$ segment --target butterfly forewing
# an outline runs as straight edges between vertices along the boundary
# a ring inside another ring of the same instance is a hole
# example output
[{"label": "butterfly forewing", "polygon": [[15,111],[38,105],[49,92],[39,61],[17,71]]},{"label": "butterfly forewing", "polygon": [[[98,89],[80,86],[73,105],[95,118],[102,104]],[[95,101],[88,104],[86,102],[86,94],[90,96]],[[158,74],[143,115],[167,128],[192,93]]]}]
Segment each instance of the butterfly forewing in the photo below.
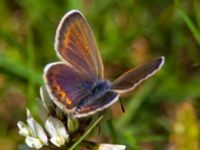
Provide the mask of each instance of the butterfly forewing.
[{"label": "butterfly forewing", "polygon": [[74,109],[79,102],[80,102],[81,98],[87,95],[87,90],[84,86],[84,82],[88,80],[86,76],[82,75],[72,67],[61,62],[56,62],[58,63],[52,63],[46,66],[45,69],[45,74],[44,78],[48,93],[49,92],[52,99],[60,108],[67,112]]},{"label": "butterfly forewing", "polygon": [[99,52],[97,48],[96,43],[89,26],[84,18],[79,11],[70,11],[72,12],[66,14],[62,19],[57,30],[56,37],[55,48],[59,57],[66,62],[71,65],[80,72],[91,78],[91,80],[102,79],[103,77],[103,66],[101,58]]},{"label": "butterfly forewing", "polygon": [[164,57],[160,57],[160,58],[155,59],[143,65],[136,68],[132,69],[131,70],[127,72],[122,75],[112,83],[112,89],[119,92],[120,93],[124,93],[129,91],[132,90],[143,81],[151,76],[159,70],[164,63]]}]

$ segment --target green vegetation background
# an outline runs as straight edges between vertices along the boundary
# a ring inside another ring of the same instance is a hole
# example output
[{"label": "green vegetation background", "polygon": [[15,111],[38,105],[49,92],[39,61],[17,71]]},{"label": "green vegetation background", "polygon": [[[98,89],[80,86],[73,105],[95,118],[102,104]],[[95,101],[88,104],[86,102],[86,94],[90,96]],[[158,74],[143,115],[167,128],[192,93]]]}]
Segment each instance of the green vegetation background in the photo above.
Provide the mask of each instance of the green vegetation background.
[{"label": "green vegetation background", "polygon": [[106,75],[109,79],[113,80],[125,71],[146,61],[162,55],[166,57],[166,63],[161,71],[140,86],[132,93],[122,99],[127,113],[122,114],[119,104],[113,105],[112,110],[113,116],[111,120],[103,124],[103,134],[107,135],[113,143],[124,144],[128,146],[128,149],[168,149],[172,148],[184,150],[192,150],[199,149],[199,138],[200,92],[200,7],[200,1],[196,0],[186,1],[160,0],[95,0],[47,0],[1,0],[0,3],[0,141],[1,149],[6,150],[16,150],[19,143],[23,143],[23,138],[17,134],[16,122],[19,120],[25,120],[25,108],[29,107],[36,116],[38,109],[35,100],[39,95],[39,87],[43,84],[42,77],[43,69],[46,64],[58,60],[53,47],[56,28],[62,16],[67,12],[73,9],[78,9],[84,14],[93,31],[104,62]]}]

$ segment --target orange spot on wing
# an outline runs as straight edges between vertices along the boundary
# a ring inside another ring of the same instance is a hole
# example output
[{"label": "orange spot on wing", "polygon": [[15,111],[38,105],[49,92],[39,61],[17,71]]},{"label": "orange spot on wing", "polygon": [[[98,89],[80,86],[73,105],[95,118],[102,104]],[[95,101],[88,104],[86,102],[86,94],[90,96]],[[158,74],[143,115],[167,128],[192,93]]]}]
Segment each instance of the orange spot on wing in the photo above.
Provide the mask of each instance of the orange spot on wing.
[{"label": "orange spot on wing", "polygon": [[71,33],[69,31],[65,33],[64,38],[65,36],[64,46],[67,47],[68,47],[68,46],[70,39],[70,35]]},{"label": "orange spot on wing", "polygon": [[66,103],[67,105],[71,105],[72,103],[70,99],[68,98],[66,98]]},{"label": "orange spot on wing", "polygon": [[72,102],[68,97],[67,99],[67,93],[63,91],[61,87],[59,85],[55,85],[56,92],[59,96],[60,98],[59,99],[64,103],[69,106],[70,104],[71,106]]},{"label": "orange spot on wing", "polygon": [[59,92],[62,100],[64,100],[66,97],[66,93],[65,93],[61,91]]},{"label": "orange spot on wing", "polygon": [[67,96],[66,92],[62,91],[61,87],[59,85],[55,85],[56,93],[61,97],[59,98],[63,101],[65,101],[65,99],[69,99],[65,97]]},{"label": "orange spot on wing", "polygon": [[57,91],[60,91],[61,89],[62,88],[58,85],[55,86],[55,87]]}]

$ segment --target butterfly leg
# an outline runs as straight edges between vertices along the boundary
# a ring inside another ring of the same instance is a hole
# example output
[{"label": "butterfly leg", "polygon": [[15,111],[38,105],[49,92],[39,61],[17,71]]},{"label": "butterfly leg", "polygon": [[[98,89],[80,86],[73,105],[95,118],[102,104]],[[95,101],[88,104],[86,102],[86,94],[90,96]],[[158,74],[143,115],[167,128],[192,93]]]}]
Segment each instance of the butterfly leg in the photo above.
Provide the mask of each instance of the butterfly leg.
[{"label": "butterfly leg", "polygon": [[119,98],[120,103],[122,112],[125,113],[125,109],[121,100],[121,98]]}]

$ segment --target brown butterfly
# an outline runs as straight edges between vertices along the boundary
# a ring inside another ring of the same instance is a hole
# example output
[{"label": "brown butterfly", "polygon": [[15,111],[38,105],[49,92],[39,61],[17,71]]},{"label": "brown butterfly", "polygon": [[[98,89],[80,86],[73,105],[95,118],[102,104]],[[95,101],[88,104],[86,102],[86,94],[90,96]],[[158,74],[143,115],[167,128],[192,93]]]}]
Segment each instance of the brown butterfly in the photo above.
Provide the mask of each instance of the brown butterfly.
[{"label": "brown butterfly", "polygon": [[59,25],[56,33],[55,44],[55,49],[57,54],[61,61],[48,64],[45,68],[44,73],[44,77],[46,88],[53,102],[65,112],[77,118],[88,116],[96,113],[105,109],[110,106],[114,103],[119,99],[120,94],[125,93],[132,90],[143,81],[150,77],[158,71],[164,63],[164,57],[157,58],[151,61],[136,68],[130,70],[122,75],[117,79],[113,82],[110,81],[104,78],[104,70],[102,60],[94,38],[89,26],[83,15],[77,10],[72,10],[63,17]]}]

